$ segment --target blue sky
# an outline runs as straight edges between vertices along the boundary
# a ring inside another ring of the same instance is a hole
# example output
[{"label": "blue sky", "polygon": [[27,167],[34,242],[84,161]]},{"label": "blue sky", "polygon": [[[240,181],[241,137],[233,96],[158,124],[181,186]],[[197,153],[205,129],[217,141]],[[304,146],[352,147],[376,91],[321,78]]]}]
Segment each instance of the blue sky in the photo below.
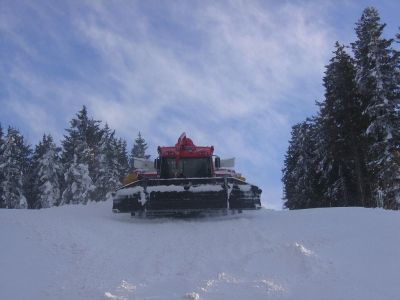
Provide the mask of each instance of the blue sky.
[{"label": "blue sky", "polygon": [[371,4],[379,10],[382,21],[388,24],[384,35],[391,37],[398,32],[400,1],[279,1],[175,1],[37,1],[1,0],[0,5],[0,121],[3,126],[11,125],[20,129],[30,144],[36,144],[44,132],[51,133],[59,142],[71,118],[85,104],[93,117],[107,123],[131,144],[140,129],[149,146],[149,152],[154,159],[157,145],[172,145],[183,131],[199,145],[214,145],[220,157],[236,157],[236,167],[249,181],[263,188],[263,203],[272,208],[281,208],[282,189],[281,170],[290,134],[291,126],[316,112],[315,101],[323,98],[322,78],[336,40],[346,44],[355,40],[354,27],[364,8]]}]

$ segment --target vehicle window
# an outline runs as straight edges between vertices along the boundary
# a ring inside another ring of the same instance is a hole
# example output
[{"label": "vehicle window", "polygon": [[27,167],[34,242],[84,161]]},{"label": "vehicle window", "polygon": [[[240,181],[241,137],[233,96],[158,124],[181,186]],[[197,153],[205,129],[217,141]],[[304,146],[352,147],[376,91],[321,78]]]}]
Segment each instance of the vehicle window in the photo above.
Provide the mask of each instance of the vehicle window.
[{"label": "vehicle window", "polygon": [[207,177],[211,177],[210,158],[182,158],[177,161],[175,158],[169,158],[167,159],[163,159],[162,167],[162,171],[161,178],[188,178]]}]

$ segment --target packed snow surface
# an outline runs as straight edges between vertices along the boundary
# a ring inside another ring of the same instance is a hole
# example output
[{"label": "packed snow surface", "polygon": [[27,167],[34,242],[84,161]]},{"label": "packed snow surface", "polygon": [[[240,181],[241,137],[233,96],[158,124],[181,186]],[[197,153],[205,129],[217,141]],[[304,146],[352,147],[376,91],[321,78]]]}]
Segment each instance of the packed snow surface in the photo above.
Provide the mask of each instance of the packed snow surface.
[{"label": "packed snow surface", "polygon": [[235,215],[189,219],[136,219],[124,214],[112,214],[110,202],[104,202],[37,210],[0,210],[0,299],[198,299],[363,299],[399,299],[400,291],[399,277],[400,273],[400,213],[376,209],[345,208],[292,211],[270,211],[265,209]]}]

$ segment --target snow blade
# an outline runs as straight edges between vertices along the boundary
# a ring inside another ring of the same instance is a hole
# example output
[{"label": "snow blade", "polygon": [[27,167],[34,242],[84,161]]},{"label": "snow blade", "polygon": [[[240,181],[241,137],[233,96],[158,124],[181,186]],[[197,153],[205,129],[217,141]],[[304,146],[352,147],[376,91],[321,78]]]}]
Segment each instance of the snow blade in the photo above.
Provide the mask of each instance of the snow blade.
[{"label": "snow blade", "polygon": [[233,177],[215,177],[211,178],[159,179],[146,179],[137,181],[123,187],[116,191],[113,200],[113,212],[128,212],[133,215],[137,214],[156,215],[187,214],[199,212],[207,212],[233,210],[246,210],[259,209],[261,206],[260,200],[261,190],[255,186]]}]

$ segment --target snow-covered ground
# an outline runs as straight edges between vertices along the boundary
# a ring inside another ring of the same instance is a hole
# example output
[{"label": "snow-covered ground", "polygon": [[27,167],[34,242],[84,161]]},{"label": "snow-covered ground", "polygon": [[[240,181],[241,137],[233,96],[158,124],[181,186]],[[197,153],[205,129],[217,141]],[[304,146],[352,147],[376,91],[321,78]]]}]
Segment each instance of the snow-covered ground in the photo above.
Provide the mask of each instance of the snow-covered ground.
[{"label": "snow-covered ground", "polygon": [[400,212],[355,208],[319,209],[299,211],[269,211],[265,209],[231,216],[190,219],[133,219],[128,215],[116,215],[111,212],[111,202],[91,203],[86,206],[66,206],[40,210],[0,210],[0,299],[234,299],[375,299],[400,299]]}]

